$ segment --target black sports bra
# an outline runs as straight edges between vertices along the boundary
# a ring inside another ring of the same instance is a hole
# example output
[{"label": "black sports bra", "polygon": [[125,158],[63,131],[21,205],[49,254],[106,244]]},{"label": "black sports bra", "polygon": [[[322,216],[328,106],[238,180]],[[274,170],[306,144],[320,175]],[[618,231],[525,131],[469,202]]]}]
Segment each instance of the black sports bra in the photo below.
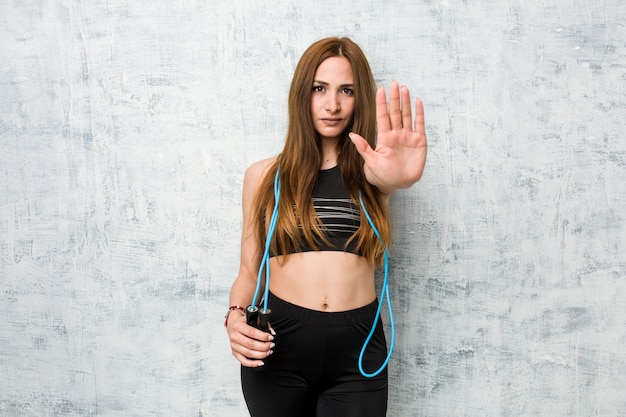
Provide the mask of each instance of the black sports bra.
[{"label": "black sports bra", "polygon": [[[320,170],[317,183],[313,193],[313,205],[318,217],[324,226],[323,230],[330,245],[318,239],[316,243],[318,251],[344,251],[357,254],[356,243],[354,239],[345,247],[348,241],[360,227],[360,209],[349,196],[343,184],[339,168],[336,166],[326,170]],[[307,252],[314,251],[302,234],[302,244],[297,252]],[[274,256],[283,254],[279,252],[271,255]]]}]

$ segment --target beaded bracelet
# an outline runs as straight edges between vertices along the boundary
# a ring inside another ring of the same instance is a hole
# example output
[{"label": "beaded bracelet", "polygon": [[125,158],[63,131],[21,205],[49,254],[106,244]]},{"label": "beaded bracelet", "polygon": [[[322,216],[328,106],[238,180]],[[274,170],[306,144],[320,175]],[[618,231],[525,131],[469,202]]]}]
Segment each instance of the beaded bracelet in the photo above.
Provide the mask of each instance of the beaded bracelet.
[{"label": "beaded bracelet", "polygon": [[237,305],[233,305],[235,306],[230,306],[225,316],[225,319],[224,326],[227,327],[228,321],[229,316],[232,311],[237,310],[238,310],[245,314],[245,308]]}]

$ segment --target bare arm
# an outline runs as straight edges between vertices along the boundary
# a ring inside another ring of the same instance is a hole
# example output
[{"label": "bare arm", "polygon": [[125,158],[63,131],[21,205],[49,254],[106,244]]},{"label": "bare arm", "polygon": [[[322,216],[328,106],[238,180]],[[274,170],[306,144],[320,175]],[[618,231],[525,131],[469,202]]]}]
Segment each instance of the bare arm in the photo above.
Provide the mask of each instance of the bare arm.
[{"label": "bare arm", "polygon": [[[242,197],[243,223],[241,245],[240,270],[231,288],[230,297],[230,305],[246,307],[250,305],[256,287],[257,273],[260,265],[259,244],[255,239],[252,211],[252,201],[257,188],[272,160],[268,159],[255,163],[248,168],[245,174]],[[263,365],[262,360],[271,354],[273,336],[250,326],[246,322],[245,317],[240,311],[236,310],[229,315],[227,330],[233,356],[245,366],[254,367]]]}]

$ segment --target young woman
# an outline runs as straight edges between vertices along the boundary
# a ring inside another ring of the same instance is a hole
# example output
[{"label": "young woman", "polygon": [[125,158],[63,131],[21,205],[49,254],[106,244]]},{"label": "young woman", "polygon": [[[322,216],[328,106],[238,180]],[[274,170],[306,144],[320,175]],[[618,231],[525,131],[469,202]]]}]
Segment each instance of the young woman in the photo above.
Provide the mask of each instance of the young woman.
[{"label": "young woman", "polygon": [[[306,50],[296,68],[289,94],[289,123],[284,150],[276,157],[254,163],[246,171],[243,188],[243,223],[240,271],[232,286],[226,324],[233,356],[242,364],[241,373],[244,396],[252,417],[276,416],[283,417],[385,416],[387,405],[387,369],[372,377],[364,377],[358,367],[360,351],[371,329],[377,308],[374,269],[382,264],[385,247],[389,245],[390,233],[387,205],[389,196],[397,189],[409,187],[421,178],[426,159],[427,149],[422,103],[417,99],[413,120],[409,91],[394,81],[391,85],[388,106],[384,89],[375,87],[372,73],[362,50],[348,38],[328,38],[315,43]],[[278,215],[272,239],[269,263],[271,278],[267,306],[271,309],[269,334],[247,324],[244,308],[252,303],[275,203],[275,184],[279,186]],[[379,322],[363,358],[362,365],[368,372],[376,370],[386,360],[387,348],[382,326]],[[361,206],[360,199],[379,233],[380,239],[371,227]]]}]

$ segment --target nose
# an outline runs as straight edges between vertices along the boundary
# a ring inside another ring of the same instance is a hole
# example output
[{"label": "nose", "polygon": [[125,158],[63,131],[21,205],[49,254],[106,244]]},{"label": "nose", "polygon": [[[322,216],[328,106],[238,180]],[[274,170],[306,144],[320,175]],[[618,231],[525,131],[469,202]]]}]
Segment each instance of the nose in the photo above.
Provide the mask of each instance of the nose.
[{"label": "nose", "polygon": [[338,98],[339,98],[337,94],[336,94],[331,93],[327,95],[326,110],[331,113],[335,113],[341,110],[340,102],[339,102]]}]

